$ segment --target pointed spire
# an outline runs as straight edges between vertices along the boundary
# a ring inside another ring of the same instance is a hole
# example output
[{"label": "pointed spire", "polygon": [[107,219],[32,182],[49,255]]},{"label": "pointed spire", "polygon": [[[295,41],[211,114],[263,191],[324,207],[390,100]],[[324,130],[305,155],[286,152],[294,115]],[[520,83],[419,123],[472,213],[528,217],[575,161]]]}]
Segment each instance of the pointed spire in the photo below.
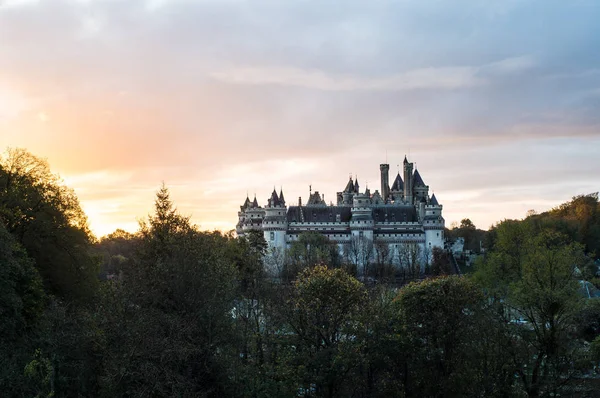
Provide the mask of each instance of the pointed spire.
[{"label": "pointed spire", "polygon": [[439,206],[438,200],[437,199],[435,195],[436,194],[433,194],[430,200],[430,205]]},{"label": "pointed spire", "polygon": [[349,180],[343,192],[354,192],[354,183],[352,179],[352,176],[350,176]]},{"label": "pointed spire", "polygon": [[284,195],[282,189],[282,187],[280,187],[280,191],[279,198],[280,204],[283,206],[285,206],[285,202]]},{"label": "pointed spire", "polygon": [[241,205],[241,210],[243,210],[247,209],[250,205],[250,201],[247,193],[247,196],[242,206]]},{"label": "pointed spire", "polygon": [[359,185],[357,175],[355,178],[354,187],[354,191],[355,193],[359,193]]},{"label": "pointed spire", "polygon": [[254,196],[254,199],[252,203],[252,207],[256,208],[259,207],[258,204],[256,196],[256,193]]},{"label": "pointed spire", "polygon": [[416,168],[413,177],[413,182],[414,180],[413,186],[415,187],[426,186],[426,185],[423,180],[418,171]]},{"label": "pointed spire", "polygon": [[274,187],[271,197],[268,202],[269,202],[269,207],[274,207],[279,205],[279,198]]},{"label": "pointed spire", "polygon": [[403,164],[407,164],[408,162],[406,154],[403,162]]},{"label": "pointed spire", "polygon": [[393,191],[402,191],[404,188],[404,184],[399,172],[398,172],[391,189]]}]

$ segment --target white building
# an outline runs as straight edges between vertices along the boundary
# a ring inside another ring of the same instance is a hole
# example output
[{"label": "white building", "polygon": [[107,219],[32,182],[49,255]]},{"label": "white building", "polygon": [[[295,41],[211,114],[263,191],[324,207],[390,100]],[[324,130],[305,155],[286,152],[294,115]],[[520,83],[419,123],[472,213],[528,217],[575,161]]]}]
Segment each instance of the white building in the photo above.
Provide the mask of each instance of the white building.
[{"label": "white building", "polygon": [[271,248],[282,251],[288,248],[302,232],[311,231],[321,233],[337,244],[342,255],[352,252],[356,257],[365,256],[360,262],[370,261],[376,254],[375,248],[385,248],[390,263],[400,266],[407,263],[402,258],[407,256],[409,247],[415,262],[415,252],[419,257],[419,263],[423,266],[431,261],[431,250],[435,247],[443,248],[444,219],[442,215],[442,206],[438,202],[435,195],[429,196],[429,188],[423,181],[419,173],[405,157],[403,164],[403,178],[398,173],[390,189],[389,182],[389,164],[381,164],[381,192],[375,191],[372,195],[368,189],[361,193],[357,179],[348,181],[344,190],[337,193],[337,205],[327,205],[318,191],[311,192],[307,203],[303,205],[300,197],[297,205],[287,206],[282,191],[278,195],[274,189],[265,207],[259,207],[256,198],[251,202],[248,197],[238,213],[239,219],[236,230],[239,237],[253,229],[263,230],[265,239]]}]

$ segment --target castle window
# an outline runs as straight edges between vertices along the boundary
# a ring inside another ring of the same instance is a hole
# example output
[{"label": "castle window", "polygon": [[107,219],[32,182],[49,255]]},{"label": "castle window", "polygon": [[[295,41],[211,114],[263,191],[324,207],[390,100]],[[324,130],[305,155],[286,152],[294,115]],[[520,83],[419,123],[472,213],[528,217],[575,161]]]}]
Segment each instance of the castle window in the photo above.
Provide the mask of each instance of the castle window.
[{"label": "castle window", "polygon": [[275,240],[275,236],[274,232],[270,232],[270,239],[271,241]]}]

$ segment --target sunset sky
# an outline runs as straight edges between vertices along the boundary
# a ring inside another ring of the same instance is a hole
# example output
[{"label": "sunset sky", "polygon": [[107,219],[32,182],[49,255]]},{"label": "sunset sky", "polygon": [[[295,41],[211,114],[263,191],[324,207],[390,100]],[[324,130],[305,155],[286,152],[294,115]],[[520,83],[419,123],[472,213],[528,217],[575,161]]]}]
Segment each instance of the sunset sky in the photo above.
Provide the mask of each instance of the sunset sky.
[{"label": "sunset sky", "polygon": [[310,185],[329,201],[344,187],[351,172],[363,186],[379,190],[379,164],[388,159],[392,180],[406,153],[443,206],[447,225],[466,217],[483,229],[504,218],[522,218],[528,209],[546,210],[579,194],[600,191],[600,0],[502,0],[411,1],[349,0],[331,1],[285,0],[0,0],[0,142],[3,147],[22,147],[45,159],[76,192],[97,236],[122,228],[134,232],[138,220],[152,211],[154,194],[164,180],[179,210],[205,229],[232,230],[247,192],[264,205],[274,186],[282,187],[288,204],[307,197]]}]

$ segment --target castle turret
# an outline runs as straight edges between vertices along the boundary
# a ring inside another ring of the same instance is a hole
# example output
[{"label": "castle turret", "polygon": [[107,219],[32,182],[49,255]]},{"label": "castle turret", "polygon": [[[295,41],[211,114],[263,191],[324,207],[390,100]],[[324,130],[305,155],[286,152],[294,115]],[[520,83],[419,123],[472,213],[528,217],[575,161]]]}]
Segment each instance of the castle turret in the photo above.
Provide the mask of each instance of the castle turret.
[{"label": "castle turret", "polygon": [[424,220],[425,216],[425,210],[426,202],[425,198],[421,198],[419,202],[419,220],[422,222]]},{"label": "castle turret", "polygon": [[271,196],[268,201],[268,205],[264,208],[264,218],[262,221],[262,228],[264,235],[266,241],[270,247],[280,248],[285,249],[286,243],[287,219],[286,215],[287,211],[283,197],[283,193],[281,189],[279,196],[276,192],[274,188]]},{"label": "castle turret", "polygon": [[406,155],[403,162],[404,176],[404,198],[407,203],[413,205],[413,163],[408,162]]},{"label": "castle turret", "polygon": [[346,186],[342,192],[338,194],[338,205],[340,205],[340,201],[339,200],[341,195],[341,205],[345,205],[350,206],[352,205],[353,197],[355,193],[355,185],[352,179],[352,177],[350,177],[348,182]]},{"label": "castle turret", "polygon": [[424,182],[418,170],[415,169],[413,177],[413,186],[414,200],[419,201],[423,199],[427,200],[428,196],[429,187]]},{"label": "castle turret", "polygon": [[399,173],[399,171],[390,190],[390,192],[391,196],[394,201],[398,201],[403,198],[404,190],[404,183]]},{"label": "castle turret", "polygon": [[381,180],[381,194],[384,202],[388,201],[389,193],[389,164],[380,164]]},{"label": "castle turret", "polygon": [[349,224],[351,233],[350,250],[357,264],[359,274],[365,275],[367,265],[370,261],[373,254],[374,226],[371,198],[366,194],[357,193],[354,197],[351,212],[351,219]]},{"label": "castle turret", "polygon": [[434,194],[430,199],[428,204],[425,207],[425,216],[422,221],[426,236],[426,249],[430,250],[434,247],[439,247],[443,249],[445,221],[442,215],[443,206],[439,204],[437,199]]}]

